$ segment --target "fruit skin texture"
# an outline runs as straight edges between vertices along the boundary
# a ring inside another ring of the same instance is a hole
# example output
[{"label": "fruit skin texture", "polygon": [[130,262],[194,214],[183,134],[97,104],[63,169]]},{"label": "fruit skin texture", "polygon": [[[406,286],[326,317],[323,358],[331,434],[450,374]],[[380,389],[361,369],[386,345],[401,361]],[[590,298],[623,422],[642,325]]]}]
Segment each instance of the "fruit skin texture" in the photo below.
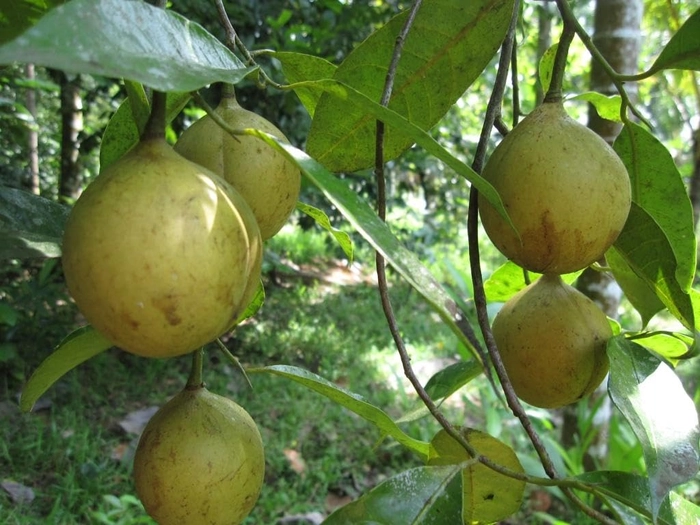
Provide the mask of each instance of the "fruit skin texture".
[{"label": "fruit skin texture", "polygon": [[605,315],[591,300],[574,288],[564,283],[559,276],[550,274],[544,276],[516,294],[502,307],[493,322],[492,331],[509,378],[518,397],[530,404],[544,408],[556,408],[573,403],[595,390],[607,374],[609,362],[606,352],[606,344],[613,334]]},{"label": "fruit skin texture", "polygon": [[582,269],[599,260],[617,238],[625,223],[631,204],[630,182],[625,166],[611,147],[595,133],[568,116],[562,104],[554,102],[541,104],[513,129],[496,148],[486,164],[482,174],[498,191],[508,214],[522,239],[522,244],[516,233],[488,201],[480,196],[479,205],[482,223],[491,240],[504,255],[522,267],[533,272],[564,274]]},{"label": "fruit skin texture", "polygon": [[68,288],[87,321],[116,345],[134,354],[149,357],[168,357],[187,353],[211,341],[225,331],[246,305],[242,305],[249,281],[259,279],[259,265],[255,258],[261,256],[262,244],[252,212],[231,186],[214,174],[180,156],[162,139],[150,139],[142,142],[98,176],[79,197],[68,219],[63,241],[63,266]]},{"label": "fruit skin texture", "polygon": [[244,409],[233,401],[210,392],[204,387],[184,390],[169,401],[149,421],[139,441],[134,459],[134,476],[136,491],[146,510],[160,525],[236,525],[241,523],[253,508],[259,496],[263,481],[265,464],[262,440],[254,421]]},{"label": "fruit skin texture", "polygon": [[[207,115],[196,122],[183,133],[175,145],[176,151],[192,161],[205,167],[223,177],[238,190],[251,207],[258,223],[263,241],[269,239],[279,231],[294,209],[300,192],[300,172],[296,166],[261,140],[252,136],[239,136],[234,138]],[[289,142],[280,130],[266,119],[241,107],[234,97],[224,97],[215,111],[228,124],[235,129],[253,128],[270,134],[285,142]]]}]

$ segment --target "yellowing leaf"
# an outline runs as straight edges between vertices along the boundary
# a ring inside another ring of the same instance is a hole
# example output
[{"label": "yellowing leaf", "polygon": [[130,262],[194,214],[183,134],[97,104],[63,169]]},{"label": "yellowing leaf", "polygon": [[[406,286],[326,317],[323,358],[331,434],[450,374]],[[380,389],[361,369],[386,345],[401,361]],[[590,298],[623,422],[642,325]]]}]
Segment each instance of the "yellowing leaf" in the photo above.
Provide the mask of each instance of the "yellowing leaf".
[{"label": "yellowing leaf", "polygon": [[[521,507],[526,482],[503,475],[480,463],[474,462],[462,470],[462,515],[464,524],[484,524],[497,522],[515,513]],[[516,472],[524,473],[524,470],[512,448],[490,435],[475,429],[463,429],[462,433],[469,443],[481,454],[487,457],[493,462]],[[471,457],[464,448],[445,431],[441,429],[431,441],[431,453],[428,461],[428,465],[449,465],[468,461]]]}]

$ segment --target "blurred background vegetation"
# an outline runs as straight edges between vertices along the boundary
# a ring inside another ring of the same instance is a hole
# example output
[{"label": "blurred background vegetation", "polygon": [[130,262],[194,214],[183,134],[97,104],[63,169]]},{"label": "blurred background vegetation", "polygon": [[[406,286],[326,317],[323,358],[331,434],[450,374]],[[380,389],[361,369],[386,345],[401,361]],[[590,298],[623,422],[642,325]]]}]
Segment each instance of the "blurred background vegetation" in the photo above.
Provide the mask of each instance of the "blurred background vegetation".
[{"label": "blurred background vegetation", "polygon": [[[30,415],[18,412],[17,397],[29,375],[60,340],[83,322],[64,287],[59,260],[0,260],[0,522],[9,524],[60,523],[150,524],[133,492],[130,462],[140,426],[150,412],[184,386],[190,359],[144,360],[113,349],[80,366],[55,385]],[[373,253],[314,188],[304,185],[301,200],[326,211],[335,226],[353,236],[356,253],[351,265],[330,236],[299,213],[266,247],[264,274],[267,297],[263,310],[224,341],[247,368],[281,363],[302,366],[360,394],[398,419],[420,407],[405,380],[380,308],[373,276]],[[214,347],[208,349],[205,376],[211,390],[239,401],[257,421],[265,440],[267,460],[266,482],[260,502],[246,523],[320,523],[320,517],[396,472],[420,464],[418,459],[379,435],[368,423],[329,401],[281,378],[253,374],[251,391],[242,377]],[[109,118],[126,96],[122,85],[111,80],[23,66],[0,68],[0,183],[69,204],[99,171],[99,142]],[[467,185],[442,164],[417,148],[390,164],[390,226],[450,291],[469,308],[471,289],[466,238]],[[360,41],[410,2],[333,0],[239,0],[225,2],[232,22],[248,49],[275,49],[315,54],[338,64]],[[639,85],[640,107],[673,155],[693,197],[698,185],[700,83],[692,73],[669,71]],[[391,274],[391,295],[418,374],[424,380],[466,352],[415,292]],[[483,429],[515,447],[529,471],[539,468],[524,434],[482,377],[449,399],[443,407],[453,420]],[[495,72],[494,63],[430,133],[468,163],[473,153]],[[536,67],[544,37],[557,39],[559,28],[547,2],[525,1],[518,36],[520,104],[526,113],[537,101]],[[563,414],[533,409],[530,413],[563,471],[577,474],[585,469],[587,448],[595,433],[596,404],[576,406],[577,441],[565,449],[559,437]],[[294,94],[244,83],[237,88],[240,103],[276,123],[295,145],[302,147],[311,121]],[[639,63],[647,66],[672,32],[700,3],[647,0],[641,31],[644,36]],[[623,419],[612,415],[605,468],[644,473],[641,450]],[[583,523],[554,490],[533,490],[515,522]],[[223,40],[213,2],[173,0],[172,9],[200,23]],[[577,93],[588,90],[590,61],[580,42],[573,45],[566,92]],[[419,439],[430,439],[438,427],[430,418],[406,420],[405,430]],[[375,198],[371,173],[341,174],[367,199]],[[692,360],[679,368],[690,394],[699,401],[698,366]],[[484,236],[481,264],[487,276],[504,261]],[[594,1],[576,0],[572,6],[592,34]],[[172,139],[202,113],[190,106],[172,123]],[[623,326],[639,325],[637,314],[623,301],[620,315]],[[262,64],[275,79],[283,80],[278,63],[269,59]],[[571,113],[585,122],[587,106],[568,104]],[[700,485],[691,483],[680,489],[697,501]]]}]

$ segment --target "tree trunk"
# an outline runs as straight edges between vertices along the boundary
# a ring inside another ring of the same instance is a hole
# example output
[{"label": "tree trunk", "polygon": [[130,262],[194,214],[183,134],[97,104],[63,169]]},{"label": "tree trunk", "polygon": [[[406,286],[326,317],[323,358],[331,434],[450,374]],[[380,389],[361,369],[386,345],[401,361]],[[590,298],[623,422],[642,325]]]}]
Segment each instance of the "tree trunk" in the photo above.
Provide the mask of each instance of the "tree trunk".
[{"label": "tree trunk", "polygon": [[78,140],[79,133],[83,130],[83,120],[80,76],[69,78],[65,73],[57,71],[53,73],[60,84],[61,102],[61,156],[59,184],[59,199],[75,200],[78,196],[81,186],[80,167],[78,162],[80,147]]},{"label": "tree trunk", "polygon": [[[38,195],[40,191],[39,162],[38,136],[38,126],[36,121],[37,115],[37,111],[36,90],[31,87],[27,89],[26,98],[26,108],[33,118],[34,121],[29,129],[28,138],[28,155],[29,175],[27,181],[27,186],[31,192]],[[34,64],[27,64],[25,68],[25,73],[28,81],[36,80]]]},{"label": "tree trunk", "polygon": [[[639,52],[641,43],[641,23],[643,12],[643,0],[597,0],[594,17],[594,33],[593,40],[596,46],[612,67],[619,73],[630,74],[637,72]],[[594,300],[609,317],[617,318],[622,294],[619,287],[610,273],[586,269],[577,281],[577,288]],[[593,424],[598,431],[587,452],[586,469],[594,469],[596,462],[601,463],[607,456],[607,442],[609,423],[612,408],[603,386],[591,398],[590,403],[594,404],[600,397],[604,396],[601,406],[597,410]],[[589,127],[611,144],[621,131],[622,124],[602,119],[591,105],[589,111]],[[616,94],[615,88],[607,74],[594,59],[591,66],[590,86],[592,90],[608,95]],[[565,410],[562,440],[565,446],[573,446],[577,441],[576,436],[579,428],[575,409]],[[635,84],[626,83],[625,87],[631,98],[635,99],[636,89]]]}]

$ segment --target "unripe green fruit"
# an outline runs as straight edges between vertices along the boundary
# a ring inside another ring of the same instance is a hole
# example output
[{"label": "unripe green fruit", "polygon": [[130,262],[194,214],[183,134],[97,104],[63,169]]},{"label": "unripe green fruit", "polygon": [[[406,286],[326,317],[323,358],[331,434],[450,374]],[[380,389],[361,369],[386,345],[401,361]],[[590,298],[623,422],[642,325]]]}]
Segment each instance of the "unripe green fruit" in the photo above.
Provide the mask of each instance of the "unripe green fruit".
[{"label": "unripe green fruit", "polygon": [[625,223],[631,204],[630,182],[625,166],[611,147],[595,133],[568,116],[561,103],[544,103],[531,113],[510,132],[494,151],[483,170],[483,177],[492,184],[499,193],[508,214],[520,236],[485,198],[479,197],[479,207],[483,226],[494,244],[505,256],[524,268],[533,272],[562,274],[580,270],[599,260],[617,238]]},{"label": "unripe green fruit", "polygon": [[262,243],[252,212],[239,194],[218,176],[180,156],[163,139],[150,139],[142,142],[98,176],[79,197],[68,219],[63,241],[63,267],[68,287],[85,319],[116,345],[134,354],[150,357],[166,357],[189,353],[221,335],[241,312],[250,280],[259,281]]},{"label": "unripe green fruit", "polygon": [[[190,160],[207,168],[223,177],[237,189],[250,206],[258,223],[263,241],[270,238],[280,230],[295,208],[300,189],[300,173],[298,168],[281,154],[258,138],[251,136],[238,136],[234,138],[207,115],[185,130],[175,145],[175,150]],[[257,129],[284,141],[289,142],[279,129],[263,117],[242,108],[234,97],[224,97],[215,111],[233,129]]]},{"label": "unripe green fruit", "polygon": [[544,408],[556,408],[576,402],[596,389],[607,373],[609,364],[606,349],[607,342],[613,335],[606,316],[590,299],[572,287],[564,283],[558,275],[547,274],[515,295],[501,308],[494,321],[492,328],[494,337],[509,378],[518,397],[530,404]]},{"label": "unripe green fruit", "polygon": [[134,458],[134,476],[136,491],[146,510],[160,525],[239,525],[255,506],[263,483],[265,464],[262,440],[254,421],[244,409],[233,401],[210,392],[203,387],[192,389],[185,389],[163,406],[148,423],[140,439]]}]

